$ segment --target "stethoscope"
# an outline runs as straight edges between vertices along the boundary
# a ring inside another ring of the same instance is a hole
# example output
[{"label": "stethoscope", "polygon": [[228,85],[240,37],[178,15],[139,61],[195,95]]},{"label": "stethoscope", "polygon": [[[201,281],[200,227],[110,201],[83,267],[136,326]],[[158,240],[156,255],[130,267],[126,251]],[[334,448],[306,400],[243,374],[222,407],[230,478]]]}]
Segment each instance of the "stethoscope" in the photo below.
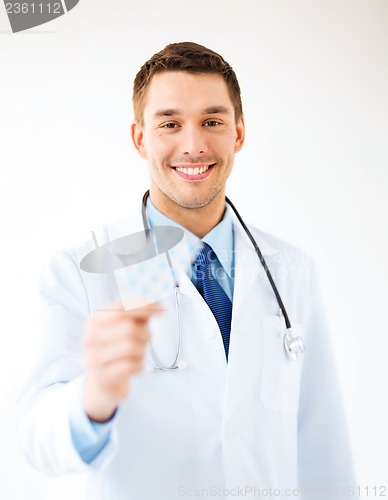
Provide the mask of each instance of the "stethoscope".
[{"label": "stethoscope", "polygon": [[[305,351],[304,343],[301,337],[293,337],[291,329],[291,324],[287,312],[273,279],[263,256],[254,238],[235,207],[229,199],[225,197],[226,201],[233,210],[239,221],[253,245],[263,267],[266,273],[280,308],[278,313],[280,320],[284,317],[286,328],[284,336],[284,348],[290,359],[296,361],[301,354]],[[165,366],[161,363],[149,341],[148,346],[148,351],[156,367],[146,367],[147,371],[162,370],[173,370],[179,368],[186,368],[187,364],[183,361],[179,361],[181,342],[181,325],[179,309],[179,285],[176,278],[171,261],[167,253],[167,258],[171,273],[174,280],[174,296],[176,313],[177,329],[177,346],[175,358],[173,362],[170,366]],[[142,206],[142,212],[144,231],[148,236],[151,232],[147,221],[146,208],[146,203],[149,196],[149,190],[143,195]]]}]

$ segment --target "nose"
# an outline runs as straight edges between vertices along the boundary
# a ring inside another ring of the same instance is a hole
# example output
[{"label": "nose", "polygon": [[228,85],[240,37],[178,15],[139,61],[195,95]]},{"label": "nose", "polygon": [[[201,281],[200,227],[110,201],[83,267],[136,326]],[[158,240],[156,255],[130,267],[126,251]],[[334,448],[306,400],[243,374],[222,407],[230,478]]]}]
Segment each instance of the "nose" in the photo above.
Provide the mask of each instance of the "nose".
[{"label": "nose", "polygon": [[185,125],[184,129],[180,135],[181,145],[181,150],[183,154],[190,155],[194,155],[204,153],[207,151],[207,146],[206,142],[205,135],[202,129],[197,126],[191,125]]}]

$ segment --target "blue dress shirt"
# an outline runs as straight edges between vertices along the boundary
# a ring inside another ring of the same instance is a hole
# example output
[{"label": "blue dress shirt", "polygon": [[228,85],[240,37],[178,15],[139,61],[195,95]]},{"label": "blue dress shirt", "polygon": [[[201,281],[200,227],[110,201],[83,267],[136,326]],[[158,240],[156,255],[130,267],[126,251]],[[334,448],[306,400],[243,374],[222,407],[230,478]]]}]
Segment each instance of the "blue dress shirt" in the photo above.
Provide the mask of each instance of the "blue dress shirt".
[{"label": "blue dress shirt", "polygon": [[[70,424],[72,439],[75,447],[85,463],[91,463],[103,449],[109,441],[111,428],[114,421],[115,415],[106,423],[98,423],[90,420],[83,409],[82,402],[82,395],[78,393],[73,396],[70,406]],[[223,218],[202,240],[212,248],[217,258],[211,262],[212,273],[227,294],[229,298],[233,303],[234,275],[234,238],[230,207],[226,205]],[[157,210],[148,197],[147,204],[147,216],[150,228],[159,225],[166,225],[178,227],[184,231],[189,248],[192,251],[198,248],[201,240],[195,235]],[[196,285],[196,275],[194,263],[195,257],[192,263],[191,281]]]}]

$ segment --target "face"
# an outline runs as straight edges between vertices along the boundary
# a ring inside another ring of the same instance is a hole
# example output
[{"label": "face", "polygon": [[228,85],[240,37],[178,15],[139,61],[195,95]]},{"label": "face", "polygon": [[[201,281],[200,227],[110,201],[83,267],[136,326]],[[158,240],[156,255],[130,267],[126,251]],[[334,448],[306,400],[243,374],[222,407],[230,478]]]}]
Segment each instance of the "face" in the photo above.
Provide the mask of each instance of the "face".
[{"label": "face", "polygon": [[137,150],[148,162],[150,178],[150,190],[152,198],[160,206],[167,203],[187,209],[199,209],[225,197],[225,183],[231,172],[235,153],[241,149],[244,141],[244,124],[242,116],[236,126],[233,104],[222,76],[215,74],[192,74],[182,71],[158,73],[153,77],[147,91],[144,112],[144,127],[132,124],[132,137]]}]

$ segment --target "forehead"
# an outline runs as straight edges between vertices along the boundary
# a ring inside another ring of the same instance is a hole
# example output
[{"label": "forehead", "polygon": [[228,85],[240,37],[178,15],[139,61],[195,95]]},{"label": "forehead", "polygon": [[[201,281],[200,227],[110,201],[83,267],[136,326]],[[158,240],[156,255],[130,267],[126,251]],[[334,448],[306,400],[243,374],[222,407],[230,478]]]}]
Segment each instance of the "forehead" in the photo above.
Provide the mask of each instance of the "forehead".
[{"label": "forehead", "polygon": [[155,74],[151,81],[147,91],[144,112],[144,116],[152,117],[158,109],[178,109],[187,112],[194,112],[215,106],[223,106],[234,112],[233,104],[230,98],[227,85],[221,75],[217,74],[193,74],[182,71],[168,71]]}]

